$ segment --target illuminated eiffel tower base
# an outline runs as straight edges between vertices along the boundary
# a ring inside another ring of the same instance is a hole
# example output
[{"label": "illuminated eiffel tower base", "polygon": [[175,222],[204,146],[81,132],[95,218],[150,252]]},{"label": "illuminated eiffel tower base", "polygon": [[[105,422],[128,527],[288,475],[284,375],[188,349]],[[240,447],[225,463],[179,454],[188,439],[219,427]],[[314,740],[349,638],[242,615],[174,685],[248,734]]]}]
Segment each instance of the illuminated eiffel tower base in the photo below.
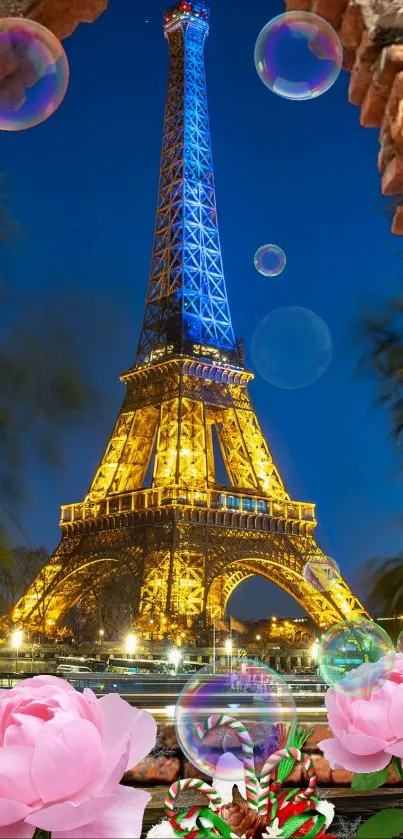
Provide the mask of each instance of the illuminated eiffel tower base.
[{"label": "illuminated eiffel tower base", "polygon": [[[103,457],[84,502],[62,507],[60,544],[46,566],[14,609],[13,621],[36,628],[59,625],[73,604],[95,597],[108,581],[120,576],[131,581],[133,614],[144,627],[152,620],[157,635],[173,636],[176,625],[199,628],[223,616],[231,593],[245,578],[258,574],[274,582],[293,597],[322,628],[344,619],[368,614],[340,576],[327,593],[311,588],[304,579],[305,562],[324,555],[314,540],[315,516],[314,504],[292,501],[284,486],[247,394],[252,374],[245,370],[241,343],[234,338],[225,285],[218,230],[204,66],[203,49],[208,29],[208,9],[200,3],[180,3],[164,16],[164,31],[171,50],[154,246],[143,324],[134,366],[121,377],[127,393]],[[215,456],[219,449],[227,474],[227,487],[217,483]]]}]

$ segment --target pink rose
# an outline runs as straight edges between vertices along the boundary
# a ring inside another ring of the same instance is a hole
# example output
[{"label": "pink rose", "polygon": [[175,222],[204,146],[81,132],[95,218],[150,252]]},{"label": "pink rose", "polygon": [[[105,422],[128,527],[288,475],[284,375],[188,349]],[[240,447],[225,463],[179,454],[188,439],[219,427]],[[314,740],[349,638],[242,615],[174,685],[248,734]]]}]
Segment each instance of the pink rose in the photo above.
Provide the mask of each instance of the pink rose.
[{"label": "pink rose", "polygon": [[[341,768],[359,773],[367,773],[380,770],[388,765],[392,757],[403,758],[403,654],[395,654],[392,671],[387,672],[387,656],[374,664],[366,663],[349,673],[348,678],[352,685],[349,696],[332,689],[328,690],[325,697],[328,714],[328,719],[334,738],[323,740],[319,744],[332,769]],[[375,680],[373,676],[375,671],[385,674],[386,680],[380,679],[380,688],[374,688]],[[359,679],[361,688],[354,689],[354,682]],[[366,682],[368,687],[365,692],[362,688]]]},{"label": "pink rose", "polygon": [[133,839],[140,836],[144,809],[150,798],[147,792],[118,785],[124,772],[135,765],[149,753],[156,741],[156,722],[148,712],[132,708],[115,693],[98,699],[89,688],[81,694],[62,679],[45,675],[21,681],[13,690],[0,690],[0,839],[30,839],[37,827],[51,832],[52,839]]}]

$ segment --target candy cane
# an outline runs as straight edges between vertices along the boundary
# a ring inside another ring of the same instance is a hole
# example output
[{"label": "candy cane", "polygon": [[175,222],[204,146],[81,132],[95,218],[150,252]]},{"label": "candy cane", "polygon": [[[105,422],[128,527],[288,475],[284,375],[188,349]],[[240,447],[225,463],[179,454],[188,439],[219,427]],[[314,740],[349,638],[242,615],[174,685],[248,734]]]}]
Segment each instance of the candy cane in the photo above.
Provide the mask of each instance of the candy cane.
[{"label": "candy cane", "polygon": [[180,793],[187,789],[196,789],[200,792],[206,795],[212,806],[212,810],[218,810],[222,805],[222,801],[220,795],[207,783],[196,778],[180,779],[173,783],[169,789],[164,803],[165,815],[169,818],[171,818],[174,812],[174,808],[173,803]]},{"label": "candy cane", "polygon": [[308,787],[304,790],[300,790],[295,797],[295,801],[303,800],[314,795],[316,787],[316,775],[314,765],[309,757],[304,758],[304,756],[300,750],[295,748],[286,748],[277,751],[270,757],[266,761],[259,778],[260,788],[260,794],[258,804],[258,814],[267,817],[269,805],[269,801],[275,799],[275,793],[278,789],[278,782],[270,783],[270,775],[272,771],[280,762],[284,758],[292,758],[299,763],[303,763],[303,767],[307,774],[309,780]]},{"label": "candy cane", "polygon": [[234,718],[224,714],[216,714],[207,718],[203,723],[198,725],[196,729],[196,735],[201,740],[208,731],[220,726],[227,726],[236,733],[241,743],[244,769],[246,793],[247,801],[250,809],[257,811],[259,799],[259,790],[255,767],[253,745],[249,734],[243,723]]}]

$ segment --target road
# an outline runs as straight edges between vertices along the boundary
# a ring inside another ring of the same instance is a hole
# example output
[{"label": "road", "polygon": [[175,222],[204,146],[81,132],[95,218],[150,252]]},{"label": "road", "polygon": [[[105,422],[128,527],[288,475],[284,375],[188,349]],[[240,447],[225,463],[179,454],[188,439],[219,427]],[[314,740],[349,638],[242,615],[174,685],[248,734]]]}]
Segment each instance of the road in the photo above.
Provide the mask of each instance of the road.
[{"label": "road", "polygon": [[[79,691],[89,686],[98,697],[113,692],[118,693],[133,706],[146,709],[160,722],[173,722],[176,702],[188,681],[188,676],[143,675],[99,674],[69,674],[68,679]],[[251,721],[261,719],[268,714],[272,720],[278,716],[278,721],[286,722],[287,716],[291,717],[295,712],[290,702],[285,702],[278,698],[257,691],[241,692],[235,690],[230,692],[209,693],[208,700],[203,703],[209,714],[235,711],[242,707],[242,717]],[[324,722],[326,718],[326,710],[324,704],[324,692],[326,688],[321,680],[313,677],[306,679],[285,676],[285,679],[294,699],[299,721],[304,723]],[[6,688],[14,686],[22,674],[7,674],[2,673],[0,677],[0,687]],[[197,706],[200,712],[200,701]]]}]

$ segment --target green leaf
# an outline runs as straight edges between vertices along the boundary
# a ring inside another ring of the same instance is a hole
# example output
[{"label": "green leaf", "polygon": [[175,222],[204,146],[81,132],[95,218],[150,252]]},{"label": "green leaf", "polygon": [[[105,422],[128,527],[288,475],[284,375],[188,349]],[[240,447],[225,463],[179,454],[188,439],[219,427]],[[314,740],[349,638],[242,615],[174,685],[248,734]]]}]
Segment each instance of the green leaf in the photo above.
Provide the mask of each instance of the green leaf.
[{"label": "green leaf", "polygon": [[393,757],[392,763],[397,775],[398,775],[401,780],[403,780],[403,774],[402,761],[399,759],[395,757],[394,759]]},{"label": "green leaf", "polygon": [[403,831],[403,809],[390,808],[381,811],[369,819],[360,826],[356,835],[356,839],[391,839],[400,835]]},{"label": "green leaf", "polygon": [[389,772],[389,765],[384,768],[384,769],[370,773],[355,773],[351,783],[351,789],[358,791],[367,791],[376,789],[382,786],[387,780]]},{"label": "green leaf", "polygon": [[47,831],[38,828],[37,827],[33,836],[33,839],[51,839],[51,833]]}]

